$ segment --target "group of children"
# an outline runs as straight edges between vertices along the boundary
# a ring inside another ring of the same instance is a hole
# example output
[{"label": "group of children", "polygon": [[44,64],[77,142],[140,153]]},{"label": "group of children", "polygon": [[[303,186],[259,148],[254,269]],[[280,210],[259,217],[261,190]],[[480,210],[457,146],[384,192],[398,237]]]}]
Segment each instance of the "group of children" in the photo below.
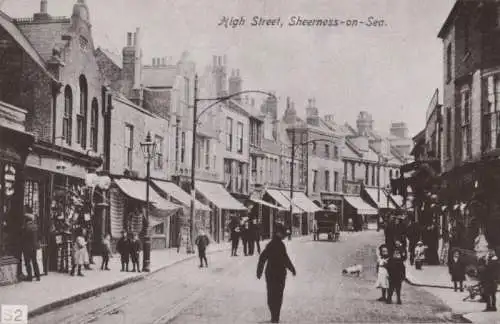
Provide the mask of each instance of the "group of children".
[{"label": "group of children", "polygon": [[396,293],[397,299],[397,304],[402,304],[401,293],[402,283],[406,275],[406,269],[404,263],[408,257],[405,249],[399,241],[396,241],[394,248],[390,249],[387,245],[383,244],[378,248],[377,273],[377,278],[376,287],[382,289],[382,296],[377,300],[383,301],[389,304],[392,303],[392,297],[394,293]]},{"label": "group of children", "polygon": [[[129,270],[129,264],[131,260],[133,267],[132,272],[141,272],[140,268],[139,259],[139,254],[142,249],[141,242],[137,233],[128,233],[122,230],[122,236],[117,243],[116,247],[117,251],[120,255],[122,268],[121,269],[122,272],[126,271],[127,273]],[[104,269],[108,270],[109,253],[103,260],[103,264],[100,269]],[[108,250],[111,251],[111,249]]]}]

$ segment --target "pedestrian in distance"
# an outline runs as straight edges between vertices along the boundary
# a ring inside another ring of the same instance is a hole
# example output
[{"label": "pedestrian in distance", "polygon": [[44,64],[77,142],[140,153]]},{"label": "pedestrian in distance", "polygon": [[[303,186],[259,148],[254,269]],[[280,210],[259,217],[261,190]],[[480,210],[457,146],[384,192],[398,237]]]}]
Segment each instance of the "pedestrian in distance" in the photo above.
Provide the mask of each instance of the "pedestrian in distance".
[{"label": "pedestrian in distance", "polygon": [[243,247],[244,255],[247,256],[249,255],[249,239],[248,241],[249,233],[248,219],[243,219],[241,222],[240,227],[241,233],[240,231]]},{"label": "pedestrian in distance", "polygon": [[206,255],[206,249],[209,244],[209,239],[204,230],[200,230],[198,235],[195,241],[195,243],[198,249],[198,251],[200,263],[199,267],[201,268],[203,267],[203,263],[205,263],[205,267],[208,267],[208,263]]},{"label": "pedestrian in distance", "polygon": [[414,261],[415,267],[417,270],[421,270],[424,262],[425,260],[425,251],[427,248],[428,247],[424,245],[422,241],[418,241],[416,245],[415,249],[413,253],[414,257]]},{"label": "pedestrian in distance", "polygon": [[110,257],[112,256],[111,243],[111,238],[110,234],[106,234],[103,238],[102,243],[102,259],[101,270],[110,270],[109,265],[108,267]]},{"label": "pedestrian in distance", "polygon": [[392,297],[395,291],[397,298],[397,304],[402,304],[401,295],[402,283],[406,276],[406,271],[404,263],[406,259],[401,250],[403,249],[395,248],[391,254],[387,265],[389,277],[389,294],[387,298],[387,303],[390,304],[392,303]]},{"label": "pedestrian in distance", "polygon": [[261,227],[259,222],[257,221],[259,220],[254,219],[254,226],[253,224],[254,230],[255,243],[257,250],[257,251],[260,256],[261,252],[260,242],[261,240]]},{"label": "pedestrian in distance", "polygon": [[247,230],[247,235],[248,253],[249,255],[253,256],[255,251],[255,221],[254,219],[250,219],[249,221],[248,219],[247,225],[248,229]]},{"label": "pedestrian in distance", "polygon": [[319,239],[318,231],[318,227],[317,220],[315,219],[313,219],[312,232],[313,230],[313,240],[316,241]]},{"label": "pedestrian in distance", "polygon": [[454,285],[454,291],[456,292],[459,287],[461,293],[464,291],[463,284],[466,278],[465,276],[466,272],[466,268],[465,263],[461,255],[459,250],[455,250],[453,253],[453,257],[449,260],[448,268],[449,266],[449,272],[451,276],[451,279]]},{"label": "pedestrian in distance", "polygon": [[283,240],[285,236],[285,230],[283,227],[276,225],[274,234],[272,239],[266,246],[260,255],[257,267],[257,278],[260,279],[265,268],[265,274],[267,290],[267,301],[269,309],[271,313],[271,323],[279,323],[284,290],[286,281],[287,268],[295,277],[296,271],[288,255]]},{"label": "pedestrian in distance", "polygon": [[[85,246],[85,250],[86,251],[82,252],[84,256],[84,268],[87,270],[92,270],[92,268],[90,266],[90,261],[89,246],[87,243]],[[82,235],[86,243],[87,241],[88,243],[88,231],[84,228],[82,228]]]},{"label": "pedestrian in distance", "polygon": [[37,250],[39,246],[37,235],[38,229],[34,221],[34,215],[31,207],[25,206],[25,220],[24,227],[22,233],[22,243],[23,241],[22,252],[24,257],[27,276],[26,281],[33,281],[32,266],[36,281],[40,281],[40,272],[36,256],[37,256]]},{"label": "pedestrian in distance", "polygon": [[234,225],[231,229],[230,242],[231,240],[232,249],[231,256],[238,256],[237,252],[238,250],[239,241],[240,235],[240,226],[238,225]]},{"label": "pedestrian in distance", "polygon": [[130,249],[129,248],[130,254],[130,258],[132,262],[132,266],[133,266],[132,272],[141,272],[140,268],[140,264],[139,260],[140,252],[142,248],[141,242],[137,233],[135,233],[130,235],[129,239]]},{"label": "pedestrian in distance", "polygon": [[485,312],[490,312],[497,311],[496,302],[497,283],[496,281],[498,276],[499,270],[499,262],[495,250],[490,249],[486,258],[486,263],[483,271],[480,276],[480,281],[483,288],[485,301],[486,301],[486,307]]},{"label": "pedestrian in distance", "polygon": [[415,249],[420,237],[419,228],[418,223],[417,225],[414,221],[410,220],[406,230],[406,233],[408,238],[409,244],[410,264],[413,265],[415,260]]},{"label": "pedestrian in distance", "polygon": [[120,255],[121,263],[122,268],[121,269],[122,272],[127,271],[127,273],[129,268],[130,242],[127,236],[127,232],[123,231],[121,232],[122,236],[117,243],[117,250]]},{"label": "pedestrian in distance", "polygon": [[78,229],[76,239],[73,245],[73,260],[71,272],[70,271],[71,276],[75,276],[75,270],[77,270],[77,276],[84,276],[82,272],[82,268],[85,264],[87,256],[87,250],[86,245],[87,243],[83,235],[83,231],[80,229]]},{"label": "pedestrian in distance", "polygon": [[389,252],[387,246],[383,244],[379,246],[379,253],[377,263],[377,276],[376,287],[381,289],[383,295],[377,301],[387,301],[389,285],[389,274],[387,269],[389,260]]}]

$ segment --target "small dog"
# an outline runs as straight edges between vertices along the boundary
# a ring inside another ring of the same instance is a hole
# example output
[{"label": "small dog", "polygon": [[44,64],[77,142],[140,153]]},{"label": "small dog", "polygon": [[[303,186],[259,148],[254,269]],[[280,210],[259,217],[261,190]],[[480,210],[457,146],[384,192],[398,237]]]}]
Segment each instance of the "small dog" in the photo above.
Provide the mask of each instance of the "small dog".
[{"label": "small dog", "polygon": [[355,265],[348,267],[342,270],[342,274],[345,275],[355,275],[359,276],[363,269],[362,265],[358,264],[355,264]]}]

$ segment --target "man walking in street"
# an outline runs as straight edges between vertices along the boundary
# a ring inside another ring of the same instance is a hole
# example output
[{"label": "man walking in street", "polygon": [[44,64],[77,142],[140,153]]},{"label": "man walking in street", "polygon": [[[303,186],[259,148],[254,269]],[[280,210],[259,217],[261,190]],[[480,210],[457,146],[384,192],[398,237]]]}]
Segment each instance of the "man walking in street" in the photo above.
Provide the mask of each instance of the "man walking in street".
[{"label": "man walking in street", "polygon": [[40,282],[40,272],[37,260],[38,239],[37,236],[38,229],[34,221],[34,217],[32,208],[26,205],[25,210],[25,223],[22,237],[23,247],[23,252],[27,274],[27,281],[33,281],[32,265],[36,280]]},{"label": "man walking in street", "polygon": [[271,314],[271,323],[279,323],[281,309],[286,279],[286,269],[290,270],[295,277],[296,271],[287,253],[283,240],[285,236],[285,231],[282,226],[276,225],[274,234],[272,239],[263,250],[259,258],[257,269],[257,278],[260,279],[262,275],[265,264],[266,266],[265,273],[267,289],[267,301]]},{"label": "man walking in street", "polygon": [[208,264],[206,254],[206,249],[209,244],[209,239],[204,230],[200,230],[198,235],[195,241],[195,243],[198,249],[199,256],[200,262],[200,266],[198,267],[202,268],[203,267],[203,263],[205,263],[205,267],[208,267]]}]

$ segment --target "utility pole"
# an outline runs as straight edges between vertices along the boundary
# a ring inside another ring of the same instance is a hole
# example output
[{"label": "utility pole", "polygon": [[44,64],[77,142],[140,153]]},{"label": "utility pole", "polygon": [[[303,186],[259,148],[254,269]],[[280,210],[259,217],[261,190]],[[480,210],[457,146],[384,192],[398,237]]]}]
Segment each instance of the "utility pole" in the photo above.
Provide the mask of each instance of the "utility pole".
[{"label": "utility pole", "polygon": [[291,240],[293,225],[293,196],[294,176],[294,172],[295,152],[295,128],[292,128],[292,145],[291,160],[291,164],[290,169],[291,167],[290,188],[290,217],[289,222],[290,234],[288,238],[290,240]]},{"label": "utility pole", "polygon": [[193,114],[193,124],[192,145],[191,168],[191,201],[190,218],[189,227],[190,225],[189,241],[187,247],[187,253],[194,253],[194,249],[193,245],[194,239],[194,232],[195,210],[196,189],[195,186],[195,173],[196,151],[196,145],[197,123],[198,123],[197,118],[198,114],[197,110],[198,102],[198,76],[196,73],[194,83],[194,91]]}]

